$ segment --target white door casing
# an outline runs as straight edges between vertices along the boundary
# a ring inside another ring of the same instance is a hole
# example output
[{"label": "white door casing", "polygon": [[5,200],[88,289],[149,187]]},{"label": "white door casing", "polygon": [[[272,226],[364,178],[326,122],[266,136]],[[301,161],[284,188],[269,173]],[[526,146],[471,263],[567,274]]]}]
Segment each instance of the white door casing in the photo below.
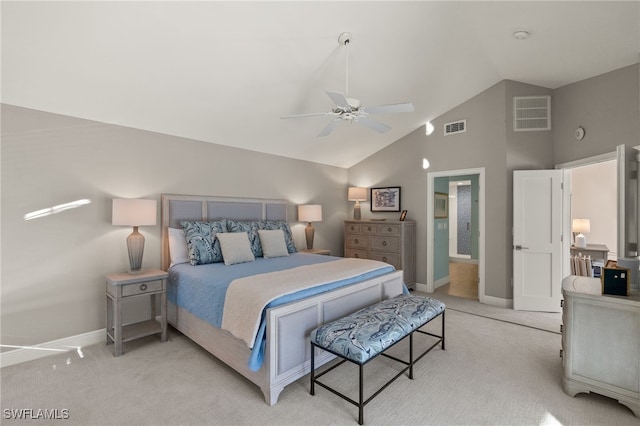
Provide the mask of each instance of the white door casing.
[{"label": "white door casing", "polygon": [[526,171],[514,171],[513,180],[513,304],[514,310],[525,310],[551,312],[560,312],[563,253],[562,249],[563,221],[562,170],[528,170]]}]

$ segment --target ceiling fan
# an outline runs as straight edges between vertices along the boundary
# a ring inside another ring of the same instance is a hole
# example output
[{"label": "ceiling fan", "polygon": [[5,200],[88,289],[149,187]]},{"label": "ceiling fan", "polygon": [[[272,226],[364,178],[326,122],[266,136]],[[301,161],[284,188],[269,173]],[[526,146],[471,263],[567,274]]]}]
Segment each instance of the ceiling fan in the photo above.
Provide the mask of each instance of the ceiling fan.
[{"label": "ceiling fan", "polygon": [[322,115],[334,117],[321,131],[317,136],[328,136],[340,121],[356,122],[377,132],[382,133],[386,132],[392,128],[370,117],[371,115],[382,114],[408,112],[414,112],[414,107],[412,103],[404,103],[381,105],[367,107],[361,106],[360,100],[347,97],[348,89],[348,47],[350,43],[351,33],[345,32],[339,35],[338,41],[340,45],[344,45],[346,49],[346,80],[345,93],[326,91],[326,93],[335,105],[331,111],[325,112],[291,115],[280,117],[284,119],[297,118]]}]

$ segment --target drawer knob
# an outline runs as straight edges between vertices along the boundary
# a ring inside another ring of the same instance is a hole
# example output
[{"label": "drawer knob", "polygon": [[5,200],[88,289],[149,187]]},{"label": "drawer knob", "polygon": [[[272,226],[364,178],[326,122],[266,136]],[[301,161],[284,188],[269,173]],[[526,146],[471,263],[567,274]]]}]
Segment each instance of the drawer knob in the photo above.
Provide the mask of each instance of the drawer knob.
[{"label": "drawer knob", "polygon": [[147,284],[141,284],[140,286],[140,290],[143,291],[145,291],[147,288]]},{"label": "drawer knob", "polygon": [[384,246],[387,246],[387,241],[386,240],[382,242],[383,247]]},{"label": "drawer knob", "polygon": [[392,228],[390,227],[388,227],[388,232],[391,232],[392,230]]},{"label": "drawer knob", "polygon": [[387,259],[385,255],[382,259],[384,262],[387,262]]},{"label": "drawer knob", "polygon": [[352,225],[350,229],[353,231],[354,229],[355,231],[355,227]]},{"label": "drawer knob", "polygon": [[354,243],[357,244],[359,243],[359,241],[356,237],[356,239],[354,239]]},{"label": "drawer knob", "polygon": [[354,256],[355,258],[359,258],[359,254],[357,253],[355,253]]},{"label": "drawer knob", "polygon": [[368,226],[368,231],[371,231],[372,230],[371,226]]}]

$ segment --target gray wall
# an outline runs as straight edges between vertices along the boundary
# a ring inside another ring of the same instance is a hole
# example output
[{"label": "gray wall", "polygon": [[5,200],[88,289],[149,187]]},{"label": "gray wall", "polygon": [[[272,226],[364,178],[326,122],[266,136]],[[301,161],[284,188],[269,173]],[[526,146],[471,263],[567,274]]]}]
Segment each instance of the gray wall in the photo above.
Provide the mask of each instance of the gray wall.
[{"label": "gray wall", "polygon": [[[549,94],[548,89],[510,81],[502,81],[448,112],[431,121],[436,131],[427,137],[423,126],[392,145],[368,158],[349,169],[349,183],[360,185],[401,185],[403,194],[403,209],[409,209],[409,216],[417,221],[417,238],[418,282],[426,284],[428,272],[426,266],[427,225],[426,216],[427,196],[426,191],[427,173],[485,167],[486,220],[485,224],[486,242],[486,295],[506,299],[511,299],[511,197],[510,189],[512,168],[522,165],[532,169],[551,166],[551,132],[539,132],[515,133],[508,130],[511,122],[511,97],[516,95]],[[467,119],[467,132],[459,134],[443,136],[443,124],[461,119]],[[422,156],[429,159],[431,166],[426,172],[421,166]]]},{"label": "gray wall", "polygon": [[[132,229],[111,226],[111,199],[119,197],[140,197],[160,200],[161,193],[199,194],[229,196],[281,198],[290,201],[289,219],[298,247],[304,247],[304,224],[297,222],[296,204],[317,203],[323,205],[323,222],[314,224],[316,230],[314,247],[329,248],[333,254],[342,255],[342,221],[347,218],[346,188],[348,170],[111,125],[4,105],[2,109],[2,213],[1,332],[3,345],[32,345],[100,329],[105,327],[104,274],[127,270],[128,260],[125,239]],[[146,239],[143,267],[160,267],[160,217],[158,212],[158,226],[139,228]],[[83,198],[91,199],[90,205],[27,222],[23,218],[26,213]],[[129,319],[145,315],[146,304],[129,308]]]},{"label": "gray wall", "polygon": [[[636,147],[640,142],[640,90],[639,65],[635,64],[608,73],[556,89],[553,93],[552,110],[554,163],[559,164],[615,151],[617,145],[624,144]],[[586,133],[583,141],[577,141],[574,136],[574,132],[579,125],[585,127]]]},{"label": "gray wall", "polygon": [[[553,90],[507,80],[499,83],[432,121],[436,131],[427,137],[422,127],[349,169],[349,184],[364,186],[401,185],[403,195],[403,209],[409,209],[409,216],[417,221],[417,282],[426,283],[426,237],[426,180],[427,172],[437,172],[484,167],[486,172],[486,248],[485,295],[498,298],[511,299],[512,255],[511,251],[512,207],[512,171],[518,169],[536,169],[551,168],[558,164],[614,151],[618,144],[637,145],[640,141],[639,76],[637,64]],[[552,130],[539,132],[512,132],[512,96],[552,95]],[[443,124],[461,119],[467,119],[467,132],[444,137],[442,131]],[[573,135],[578,124],[587,128],[587,136],[579,143]],[[432,165],[426,173],[420,168],[421,157],[427,157]]]}]

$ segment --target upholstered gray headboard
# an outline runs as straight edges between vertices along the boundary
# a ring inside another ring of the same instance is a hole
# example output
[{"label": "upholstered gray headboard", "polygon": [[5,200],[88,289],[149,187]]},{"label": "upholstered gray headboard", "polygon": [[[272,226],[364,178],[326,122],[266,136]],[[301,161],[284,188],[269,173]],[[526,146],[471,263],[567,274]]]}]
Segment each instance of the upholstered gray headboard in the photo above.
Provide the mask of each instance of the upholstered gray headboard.
[{"label": "upholstered gray headboard", "polygon": [[168,227],[181,228],[180,222],[186,220],[198,220],[204,221],[215,220],[223,218],[241,220],[287,220],[287,210],[288,204],[286,200],[241,198],[209,196],[163,194],[161,198],[162,208],[161,212],[162,218],[162,269],[167,270],[170,264],[168,237]]}]

